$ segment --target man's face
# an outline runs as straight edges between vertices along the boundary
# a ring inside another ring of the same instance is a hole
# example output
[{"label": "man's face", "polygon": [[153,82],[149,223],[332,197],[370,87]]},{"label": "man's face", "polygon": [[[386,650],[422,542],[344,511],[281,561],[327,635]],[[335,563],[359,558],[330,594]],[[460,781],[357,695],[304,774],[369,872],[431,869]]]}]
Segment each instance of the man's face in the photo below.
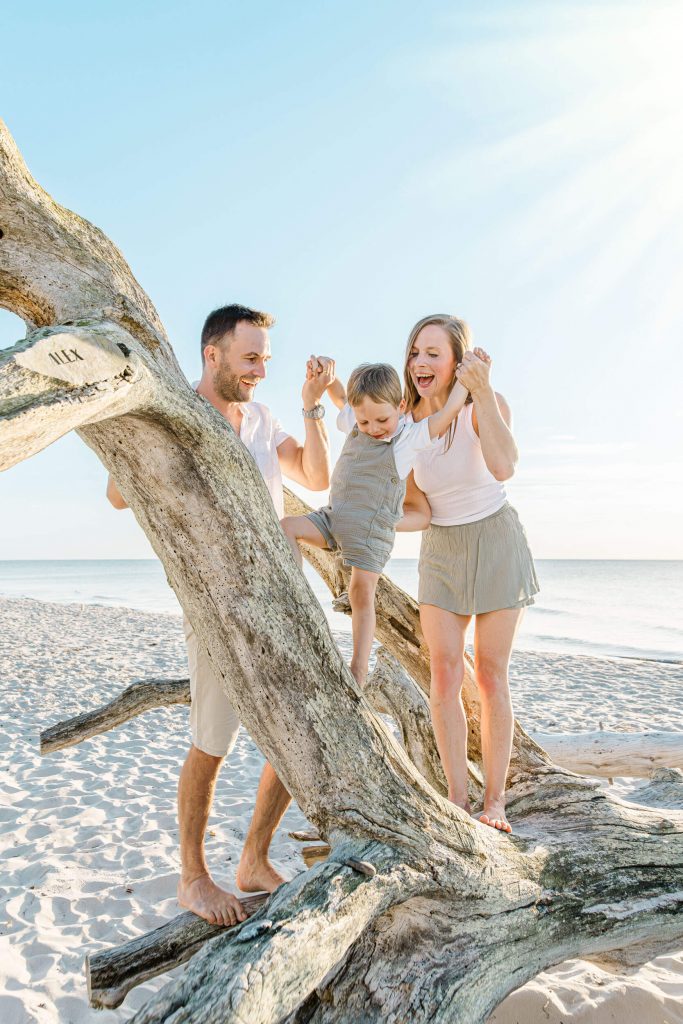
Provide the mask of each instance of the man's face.
[{"label": "man's face", "polygon": [[222,399],[229,402],[248,402],[253,400],[255,389],[260,380],[264,379],[267,373],[266,364],[271,357],[268,330],[241,320],[236,326],[233,334],[225,336],[218,345],[205,346],[205,359],[212,372],[213,384],[215,390]]}]

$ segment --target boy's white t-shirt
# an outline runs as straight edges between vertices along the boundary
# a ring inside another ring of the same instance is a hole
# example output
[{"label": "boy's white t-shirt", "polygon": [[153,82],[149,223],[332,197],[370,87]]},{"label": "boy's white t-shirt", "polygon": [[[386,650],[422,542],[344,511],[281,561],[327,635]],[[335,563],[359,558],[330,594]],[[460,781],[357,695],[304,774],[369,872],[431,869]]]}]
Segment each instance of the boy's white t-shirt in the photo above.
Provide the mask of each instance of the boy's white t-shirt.
[{"label": "boy's white t-shirt", "polygon": [[[438,438],[431,439],[429,433],[428,417],[416,423],[404,416],[400,416],[397,429],[393,436],[381,439],[389,444],[394,439],[394,455],[397,471],[401,480],[407,478],[414,466],[419,453],[433,447],[438,442]],[[353,408],[347,403],[338,414],[336,425],[343,432],[348,435],[357,424]]]}]

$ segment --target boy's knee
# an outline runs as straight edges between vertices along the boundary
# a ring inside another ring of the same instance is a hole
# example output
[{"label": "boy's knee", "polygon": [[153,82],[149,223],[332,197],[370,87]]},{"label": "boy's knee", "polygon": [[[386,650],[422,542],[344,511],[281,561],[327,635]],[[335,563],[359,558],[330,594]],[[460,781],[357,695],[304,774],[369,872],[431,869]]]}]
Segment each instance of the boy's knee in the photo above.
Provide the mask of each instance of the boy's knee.
[{"label": "boy's knee", "polygon": [[295,517],[286,516],[280,520],[281,527],[286,536],[296,538]]}]

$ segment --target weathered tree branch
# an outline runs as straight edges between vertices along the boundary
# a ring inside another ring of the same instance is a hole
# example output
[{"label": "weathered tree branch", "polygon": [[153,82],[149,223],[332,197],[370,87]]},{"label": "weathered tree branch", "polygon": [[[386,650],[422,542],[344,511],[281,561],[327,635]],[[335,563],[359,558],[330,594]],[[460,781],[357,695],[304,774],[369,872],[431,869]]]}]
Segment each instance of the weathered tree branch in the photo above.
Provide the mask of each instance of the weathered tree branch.
[{"label": "weathered tree branch", "polygon": [[378,917],[402,894],[421,889],[425,881],[402,865],[392,850],[373,844],[358,852],[374,863],[378,872],[371,878],[330,859],[277,890],[262,911],[232,934],[225,933],[194,958],[177,986],[164,988],[133,1018],[136,1024],[148,1024],[161,1020],[184,1021],[199,1018],[207,1024],[242,1024],[247,1021],[275,1024],[296,1008],[339,961],[371,921]]},{"label": "weathered tree branch", "polygon": [[[120,1005],[129,991],[145,981],[164,973],[185,962],[211,939],[229,929],[211,925],[188,910],[155,930],[119,946],[86,957],[86,972],[90,1004],[97,1008],[114,1008]],[[242,898],[241,903],[249,918],[267,902],[268,894],[262,893]]]},{"label": "weathered tree branch", "polygon": [[75,745],[87,739],[108,731],[149,710],[179,704],[190,705],[190,685],[188,679],[148,679],[133,683],[111,701],[104,705],[53,725],[40,733],[40,754],[45,755]]},{"label": "weathered tree branch", "polygon": [[120,415],[143,403],[153,392],[153,379],[140,356],[132,350],[135,343],[130,334],[115,323],[104,321],[81,321],[79,325],[65,325],[55,328],[42,328],[0,355],[0,470],[6,469],[36,453],[71,430],[104,417]]},{"label": "weathered tree branch", "polygon": [[683,810],[683,771],[677,768],[658,768],[653,771],[649,781],[635,790],[632,797],[633,802],[642,805],[667,809],[676,809]]},{"label": "weathered tree branch", "polygon": [[559,734],[547,733],[534,733],[533,738],[549,755],[554,762],[579,774],[609,778],[622,777],[649,777],[656,768],[683,768],[683,732],[664,732],[618,733],[597,731],[592,733]]}]

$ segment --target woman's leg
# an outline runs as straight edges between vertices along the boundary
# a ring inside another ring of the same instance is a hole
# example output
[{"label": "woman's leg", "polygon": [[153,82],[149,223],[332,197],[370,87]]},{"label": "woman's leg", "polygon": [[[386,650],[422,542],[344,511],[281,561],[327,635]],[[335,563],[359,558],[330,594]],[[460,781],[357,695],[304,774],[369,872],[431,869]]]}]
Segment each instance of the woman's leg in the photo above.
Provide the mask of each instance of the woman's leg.
[{"label": "woman's leg", "polygon": [[353,566],[348,592],[352,613],[353,653],[350,669],[359,685],[364,687],[367,675],[368,664],[374,636],[376,623],[375,606],[375,594],[379,574]]},{"label": "woman's leg", "polygon": [[291,548],[295,559],[301,569],[303,565],[302,556],[297,541],[301,540],[305,543],[323,549],[327,548],[327,542],[324,536],[307,516],[288,516],[281,519],[281,526]]},{"label": "woman's leg", "polygon": [[469,811],[467,753],[467,722],[461,696],[464,673],[464,657],[465,635],[470,617],[457,615],[432,605],[422,604],[420,608],[420,619],[425,640],[429,648],[431,663],[431,679],[430,702],[434,732],[439,753],[448,784],[448,797],[452,802]]},{"label": "woman's leg", "polygon": [[511,752],[514,722],[508,679],[508,669],[512,645],[524,609],[505,609],[476,616],[474,648],[475,674],[481,701],[481,731],[483,764],[486,787],[483,811],[479,821],[507,832],[512,831],[505,817],[505,787]]}]

